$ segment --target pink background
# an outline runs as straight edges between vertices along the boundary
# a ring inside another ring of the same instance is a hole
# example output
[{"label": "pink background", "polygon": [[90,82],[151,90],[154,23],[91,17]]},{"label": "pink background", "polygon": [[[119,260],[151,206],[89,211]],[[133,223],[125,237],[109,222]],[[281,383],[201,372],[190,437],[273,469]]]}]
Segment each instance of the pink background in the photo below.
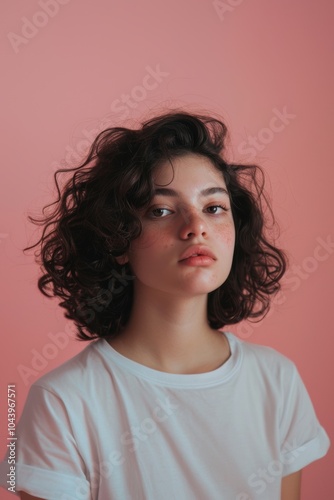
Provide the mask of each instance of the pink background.
[{"label": "pink background", "polygon": [[[213,1],[171,0],[126,0],[83,2],[76,0],[18,0],[2,4],[1,27],[1,53],[3,60],[2,116],[3,130],[0,229],[0,255],[2,284],[1,415],[1,454],[5,451],[6,422],[5,417],[7,383],[17,383],[18,417],[21,412],[29,386],[40,376],[78,352],[84,345],[72,340],[71,326],[54,300],[45,299],[35,286],[40,271],[31,254],[23,255],[22,248],[36,241],[37,230],[27,220],[27,214],[38,215],[42,207],[53,199],[53,172],[60,161],[64,166],[83,152],[98,130],[125,120],[131,125],[144,114],[184,105],[188,109],[213,111],[223,116],[230,129],[230,158],[235,161],[259,162],[271,177],[268,186],[281,230],[280,245],[287,249],[292,264],[282,294],[273,306],[272,314],[260,324],[236,326],[230,329],[247,340],[272,346],[294,360],[310,393],[319,419],[334,443],[333,394],[333,354],[334,344],[332,318],[334,247],[333,208],[333,164],[331,152],[333,143],[333,5],[332,1],[308,2],[301,0],[225,0],[218,9]],[[312,464],[304,470],[302,500],[327,499],[334,495],[333,448],[325,458]],[[285,111],[285,119],[274,118]],[[62,344],[55,345],[55,338],[62,339]],[[1,493],[1,498],[12,498],[9,494]]]}]

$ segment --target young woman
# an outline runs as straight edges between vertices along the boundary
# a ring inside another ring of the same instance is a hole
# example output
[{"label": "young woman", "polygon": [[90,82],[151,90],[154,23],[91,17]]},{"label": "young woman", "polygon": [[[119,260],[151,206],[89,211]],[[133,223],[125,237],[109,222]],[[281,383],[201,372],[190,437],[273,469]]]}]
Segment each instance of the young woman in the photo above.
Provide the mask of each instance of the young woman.
[{"label": "young woman", "polygon": [[45,225],[39,243],[44,273],[38,283],[43,294],[59,296],[66,316],[75,322],[80,340],[95,340],[76,356],[32,385],[18,428],[17,489],[22,499],[181,500],[299,500],[301,468],[326,454],[330,440],[319,423],[306,390],[294,364],[273,349],[245,342],[222,328],[248,318],[261,318],[268,310],[271,296],[278,291],[286,266],[285,255],[267,238],[264,212],[267,207],[260,167],[226,163],[225,145],[226,127],[219,119],[182,112],[165,114],[145,122],[140,129],[113,128],[103,131],[96,139],[84,164],[71,170],[71,178],[60,188],[56,178],[59,195],[53,212],[37,223]]}]

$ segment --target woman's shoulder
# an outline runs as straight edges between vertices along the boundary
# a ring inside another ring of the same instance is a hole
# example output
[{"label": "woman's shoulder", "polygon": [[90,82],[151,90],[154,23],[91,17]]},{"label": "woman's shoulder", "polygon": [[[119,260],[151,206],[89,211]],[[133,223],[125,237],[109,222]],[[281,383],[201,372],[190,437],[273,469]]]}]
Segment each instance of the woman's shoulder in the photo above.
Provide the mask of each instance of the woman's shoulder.
[{"label": "woman's shoulder", "polygon": [[87,378],[92,378],[94,374],[98,375],[99,371],[95,369],[98,365],[102,370],[105,365],[102,360],[103,354],[103,350],[101,346],[104,342],[103,338],[98,340],[90,341],[80,352],[55,368],[46,373],[36,380],[31,386],[43,388],[52,392],[57,392],[61,388],[64,390],[76,387],[84,387]]},{"label": "woman's shoulder", "polygon": [[237,344],[241,359],[239,373],[239,381],[246,387],[252,386],[257,388],[258,394],[264,395],[266,399],[269,397],[274,397],[278,404],[284,404],[285,401],[291,398],[296,400],[302,397],[307,400],[306,390],[304,383],[296,365],[289,357],[270,346],[262,345],[250,342],[239,338],[233,335],[231,342]]},{"label": "woman's shoulder", "polygon": [[242,357],[243,363],[244,364],[256,365],[264,370],[268,370],[272,373],[279,371],[292,375],[297,369],[295,364],[289,357],[270,346],[251,342],[240,338],[236,334],[229,332],[225,332],[230,344],[232,353],[233,353],[233,349],[239,352]]}]

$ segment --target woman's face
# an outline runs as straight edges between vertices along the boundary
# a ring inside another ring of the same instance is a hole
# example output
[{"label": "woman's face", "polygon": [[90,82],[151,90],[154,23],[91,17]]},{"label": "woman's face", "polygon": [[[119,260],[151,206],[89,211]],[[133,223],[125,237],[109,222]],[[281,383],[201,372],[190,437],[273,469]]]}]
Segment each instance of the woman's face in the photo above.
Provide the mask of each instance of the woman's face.
[{"label": "woman's face", "polygon": [[177,296],[185,296],[206,294],[216,289],[227,279],[232,263],[235,239],[235,231],[229,196],[223,176],[213,165],[207,157],[191,154],[172,160],[173,168],[168,161],[161,163],[156,169],[153,176],[156,192],[148,208],[141,212],[142,230],[141,236],[132,241],[127,257],[135,276],[135,290],[140,293],[142,286],[151,289],[152,293],[163,292]]}]

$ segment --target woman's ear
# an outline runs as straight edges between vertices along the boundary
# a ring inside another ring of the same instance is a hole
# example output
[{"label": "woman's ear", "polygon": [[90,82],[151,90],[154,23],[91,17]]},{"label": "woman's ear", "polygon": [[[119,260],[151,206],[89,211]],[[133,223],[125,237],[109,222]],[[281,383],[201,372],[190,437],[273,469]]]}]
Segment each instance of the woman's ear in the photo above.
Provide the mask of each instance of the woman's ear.
[{"label": "woman's ear", "polygon": [[120,256],[116,257],[115,258],[116,262],[120,265],[123,265],[129,262],[129,259],[127,254],[126,253]]}]

